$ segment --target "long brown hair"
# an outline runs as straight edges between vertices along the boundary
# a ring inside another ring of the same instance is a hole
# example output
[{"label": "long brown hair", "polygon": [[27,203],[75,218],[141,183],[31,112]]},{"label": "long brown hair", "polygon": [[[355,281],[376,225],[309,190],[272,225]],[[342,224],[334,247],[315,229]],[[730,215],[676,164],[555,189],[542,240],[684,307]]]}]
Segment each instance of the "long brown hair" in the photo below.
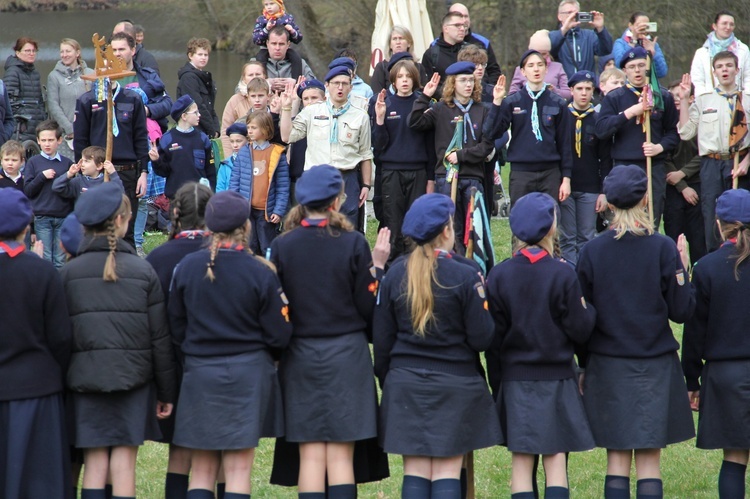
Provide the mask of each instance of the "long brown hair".
[{"label": "long brown hair", "polygon": [[[449,107],[454,107],[455,89],[455,85],[456,75],[449,75],[446,79],[441,100]],[[471,96],[470,96],[476,104],[481,104],[481,93],[482,89],[481,80],[475,77],[475,81]]]},{"label": "long brown hair", "polygon": [[170,209],[171,229],[169,235],[169,240],[174,239],[182,230],[188,230],[205,229],[205,223],[204,218],[205,216],[206,206],[213,194],[210,188],[197,182],[190,182],[185,184],[176,192],[174,200],[171,204]]},{"label": "long brown hair", "polygon": [[244,251],[251,256],[255,258],[275,272],[277,268],[270,262],[263,258],[257,257],[250,249],[247,245],[251,228],[250,223],[246,223],[230,232],[216,232],[212,234],[209,250],[210,258],[205,276],[213,283],[216,278],[214,271],[215,263],[219,248],[222,243],[238,244],[245,247]]},{"label": "long brown hair", "polygon": [[[353,226],[346,216],[333,209],[333,205],[335,201],[341,194],[339,194],[323,207],[315,211],[325,213],[327,222],[326,227],[328,231],[332,236],[337,236],[340,232],[338,231],[350,232],[354,230]],[[303,219],[310,217],[311,209],[302,205],[296,205],[289,211],[284,220],[284,234],[300,226]]]},{"label": "long brown hair", "polygon": [[115,213],[102,223],[95,226],[85,226],[85,233],[90,236],[104,234],[106,235],[108,243],[109,251],[103,270],[103,281],[116,282],[118,278],[116,271],[116,262],[115,256],[117,249],[117,242],[118,238],[116,232],[115,220],[119,216],[123,217],[123,222],[126,223],[131,213],[131,204],[129,198],[123,193],[121,204]]},{"label": "long brown hair", "polygon": [[726,240],[736,238],[735,253],[731,258],[735,259],[734,270],[735,280],[739,281],[739,268],[740,264],[750,257],[750,227],[740,222],[731,222],[719,221],[722,237]]}]

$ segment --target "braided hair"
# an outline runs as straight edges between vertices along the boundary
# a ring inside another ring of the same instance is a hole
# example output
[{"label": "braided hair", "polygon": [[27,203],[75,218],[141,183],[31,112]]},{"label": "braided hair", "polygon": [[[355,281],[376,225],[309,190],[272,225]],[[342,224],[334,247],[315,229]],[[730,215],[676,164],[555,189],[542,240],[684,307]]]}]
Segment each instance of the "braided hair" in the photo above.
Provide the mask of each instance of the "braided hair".
[{"label": "braided hair", "polygon": [[183,185],[176,193],[173,201],[170,207],[171,231],[170,229],[169,240],[174,239],[181,231],[186,230],[205,229],[205,224],[204,220],[207,203],[213,194],[210,188],[197,182],[190,182]]},{"label": "braided hair", "polygon": [[107,239],[109,251],[104,267],[103,274],[103,281],[116,282],[118,278],[116,271],[116,265],[115,256],[117,249],[117,241],[118,239],[116,231],[117,227],[116,222],[117,217],[122,217],[121,222],[127,224],[129,218],[131,214],[131,204],[129,198],[123,193],[121,204],[115,213],[99,225],[87,227],[85,229],[86,234],[91,236],[96,235],[105,235]]}]

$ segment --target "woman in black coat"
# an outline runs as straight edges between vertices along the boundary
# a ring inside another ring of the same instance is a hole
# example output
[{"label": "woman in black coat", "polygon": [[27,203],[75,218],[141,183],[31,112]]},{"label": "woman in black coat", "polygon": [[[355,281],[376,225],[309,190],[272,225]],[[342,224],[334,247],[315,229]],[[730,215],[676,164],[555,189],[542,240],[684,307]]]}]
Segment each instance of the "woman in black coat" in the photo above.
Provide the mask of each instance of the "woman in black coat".
[{"label": "woman in black coat", "polygon": [[47,114],[40,75],[34,65],[39,46],[36,41],[28,37],[22,37],[16,40],[14,47],[15,53],[7,58],[5,65],[5,74],[3,79],[11,104],[13,114],[30,115],[31,119],[22,128],[19,140],[36,140],[35,130],[38,123],[47,119]]}]

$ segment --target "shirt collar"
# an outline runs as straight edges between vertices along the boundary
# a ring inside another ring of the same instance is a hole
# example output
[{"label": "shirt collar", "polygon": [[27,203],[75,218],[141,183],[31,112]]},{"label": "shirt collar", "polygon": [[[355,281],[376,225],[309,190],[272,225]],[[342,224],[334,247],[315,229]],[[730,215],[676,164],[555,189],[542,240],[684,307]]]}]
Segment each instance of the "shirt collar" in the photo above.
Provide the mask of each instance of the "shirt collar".
[{"label": "shirt collar", "polygon": [[54,160],[61,161],[61,157],[59,153],[60,152],[56,152],[54,156],[50,156],[45,153],[43,151],[40,153],[43,158],[50,160]]},{"label": "shirt collar", "polygon": [[254,150],[262,150],[260,151],[267,149],[271,145],[269,141],[264,141],[262,142],[253,142],[252,146]]},{"label": "shirt collar", "polygon": [[182,128],[177,125],[174,127],[179,131],[183,133],[189,133],[193,131],[194,129],[194,127],[190,126],[189,128],[185,129]]}]

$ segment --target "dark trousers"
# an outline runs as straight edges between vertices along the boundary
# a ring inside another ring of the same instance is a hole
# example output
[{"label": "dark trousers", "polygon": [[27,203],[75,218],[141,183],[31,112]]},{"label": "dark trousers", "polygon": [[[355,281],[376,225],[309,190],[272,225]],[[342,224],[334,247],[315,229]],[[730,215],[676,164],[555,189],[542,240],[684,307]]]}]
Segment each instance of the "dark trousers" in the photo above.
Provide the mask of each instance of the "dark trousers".
[{"label": "dark trousers", "polygon": [[[707,251],[713,251],[717,249],[722,241],[715,221],[716,217],[715,213],[716,201],[724,191],[732,188],[732,181],[731,174],[733,167],[733,160],[717,160],[704,156],[701,159],[700,177],[701,183],[701,203]],[[747,175],[739,179],[739,188],[750,189],[750,180]]]},{"label": "dark trousers", "polygon": [[251,231],[249,247],[256,255],[265,258],[266,253],[269,248],[271,243],[277,234],[278,225],[265,220],[265,210],[261,210],[252,208],[250,217],[251,223]]},{"label": "dark trousers", "polygon": [[532,192],[540,192],[549,194],[556,201],[559,197],[559,190],[562,179],[560,169],[556,168],[540,171],[524,171],[514,170],[511,164],[509,188],[511,204],[511,210],[516,201],[525,195]]},{"label": "dark trousers", "polygon": [[405,214],[417,198],[425,193],[427,181],[426,170],[424,168],[417,170],[383,170],[381,187],[382,197],[382,203],[383,225],[391,230],[391,252],[388,261],[392,261],[406,251],[405,240],[401,232],[401,228]]},{"label": "dark trousers", "polygon": [[[663,216],[665,234],[676,242],[680,234],[685,234],[689,245],[691,265],[694,264],[707,253],[701,202],[696,205],[692,205],[686,201],[677,188],[671,185],[667,185],[666,189],[665,204]],[[701,185],[699,181],[688,184],[701,198]]]},{"label": "dark trousers", "polygon": [[136,194],[136,187],[140,172],[136,169],[130,169],[132,170],[121,171],[117,172],[122,182],[126,196],[129,198],[131,205],[131,217],[128,224],[128,229],[124,239],[128,243],[135,247],[134,232],[134,225],[138,214],[139,200]]},{"label": "dark trousers", "polygon": [[[456,206],[454,218],[455,242],[455,251],[461,255],[465,255],[466,249],[464,243],[465,225],[467,213],[467,209],[471,198],[471,188],[474,187],[484,194],[483,183],[481,179],[467,178],[463,178],[459,177],[459,181],[455,205]],[[447,183],[444,176],[436,177],[435,184],[435,192],[451,196],[451,184]]]},{"label": "dark trousers", "polygon": [[359,172],[355,169],[350,170],[339,170],[344,180],[344,191],[347,197],[345,201],[340,208],[339,212],[346,216],[355,228],[359,228],[359,197],[361,189],[359,177]]}]

